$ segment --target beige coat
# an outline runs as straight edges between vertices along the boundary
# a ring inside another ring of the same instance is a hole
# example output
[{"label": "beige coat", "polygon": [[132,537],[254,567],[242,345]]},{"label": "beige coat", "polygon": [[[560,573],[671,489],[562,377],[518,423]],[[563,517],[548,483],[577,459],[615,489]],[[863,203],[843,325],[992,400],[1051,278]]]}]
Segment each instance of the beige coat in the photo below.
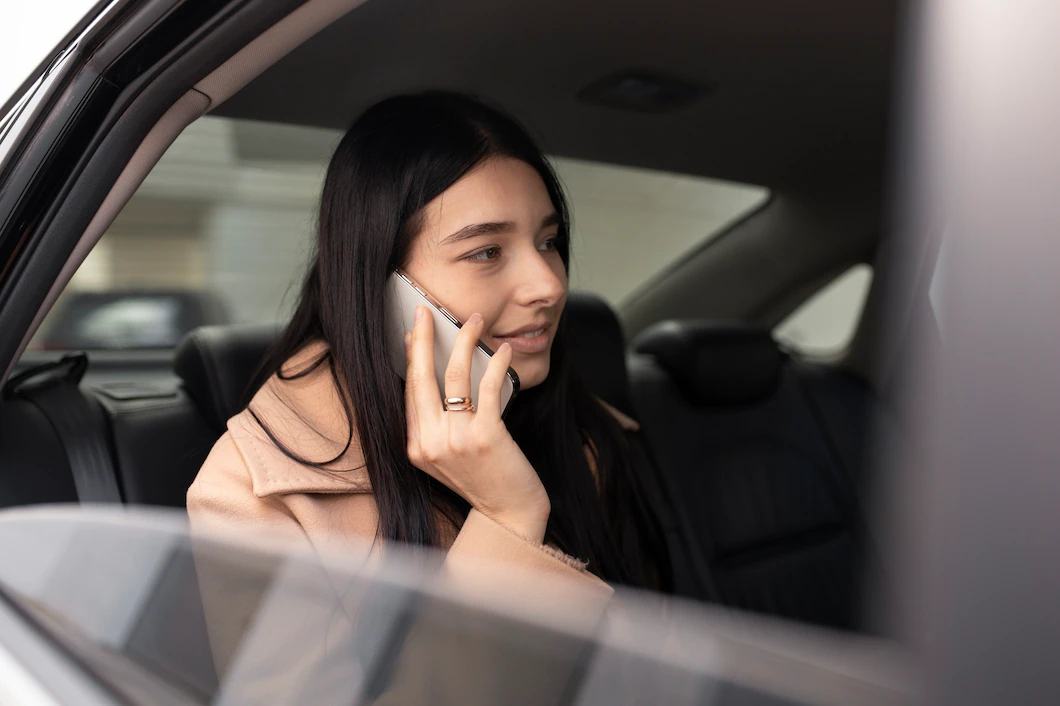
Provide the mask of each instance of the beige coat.
[{"label": "beige coat", "polygon": [[[343,455],[328,466],[330,473],[308,468],[287,457],[269,438],[247,410],[228,420],[227,431],[216,443],[187,494],[187,506],[192,529],[247,529],[256,533],[279,533],[333,556],[347,545],[361,547],[375,538],[378,518],[361,450],[355,437]],[[350,433],[337,391],[326,364],[307,376],[293,381],[270,377],[248,406],[291,451],[304,458],[326,461],[341,453]],[[459,529],[453,528],[443,540],[447,551],[445,564],[449,574],[473,576],[479,563],[514,566],[528,574],[546,574],[573,582],[580,594],[595,595],[603,603],[612,589],[589,571],[584,562],[547,545],[524,538],[473,509]],[[216,622],[239,621],[240,609],[232,606],[232,591],[208,585],[209,577],[200,576],[211,630],[211,642],[219,665],[227,664],[233,645],[219,631]],[[284,366],[285,374],[301,370],[325,350],[323,342],[308,346]],[[608,407],[625,428],[636,428],[636,422]],[[229,604],[219,609],[219,600]]]}]

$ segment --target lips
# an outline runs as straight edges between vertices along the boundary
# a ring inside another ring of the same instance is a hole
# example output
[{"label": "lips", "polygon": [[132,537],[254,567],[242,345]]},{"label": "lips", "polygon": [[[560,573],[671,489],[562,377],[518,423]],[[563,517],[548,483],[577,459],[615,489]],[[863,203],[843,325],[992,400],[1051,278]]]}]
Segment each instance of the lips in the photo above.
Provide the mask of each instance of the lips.
[{"label": "lips", "polygon": [[547,330],[552,325],[547,321],[542,321],[529,324],[521,328],[504,334],[496,335],[495,338],[504,338],[504,339],[517,337],[526,334]]},{"label": "lips", "polygon": [[521,328],[504,335],[493,337],[500,343],[508,342],[515,352],[525,354],[541,353],[549,348],[551,337],[550,333],[551,325],[547,323],[535,323]]}]

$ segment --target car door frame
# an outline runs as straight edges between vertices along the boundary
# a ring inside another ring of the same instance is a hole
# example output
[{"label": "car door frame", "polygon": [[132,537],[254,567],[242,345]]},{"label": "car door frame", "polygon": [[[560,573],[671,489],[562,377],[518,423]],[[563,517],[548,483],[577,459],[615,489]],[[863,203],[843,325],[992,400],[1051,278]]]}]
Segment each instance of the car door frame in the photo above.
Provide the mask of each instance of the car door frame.
[{"label": "car door frame", "polygon": [[54,54],[58,61],[50,61],[23,86],[40,92],[33,100],[33,114],[0,141],[0,243],[0,332],[0,384],[7,379],[46,298],[96,211],[150,129],[167,110],[202,78],[271,26],[302,4],[303,0],[117,0],[94,19],[85,21],[86,30]]}]

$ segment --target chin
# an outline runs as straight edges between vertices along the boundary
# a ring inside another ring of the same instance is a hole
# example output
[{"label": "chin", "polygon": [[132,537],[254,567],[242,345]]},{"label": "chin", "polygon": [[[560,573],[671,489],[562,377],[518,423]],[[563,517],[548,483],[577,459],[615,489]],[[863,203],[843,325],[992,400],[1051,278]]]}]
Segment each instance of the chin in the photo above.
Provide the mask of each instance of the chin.
[{"label": "chin", "polygon": [[517,363],[512,365],[519,377],[521,391],[538,386],[543,383],[547,378],[550,368],[550,361],[546,359],[543,361],[528,361],[521,365]]}]

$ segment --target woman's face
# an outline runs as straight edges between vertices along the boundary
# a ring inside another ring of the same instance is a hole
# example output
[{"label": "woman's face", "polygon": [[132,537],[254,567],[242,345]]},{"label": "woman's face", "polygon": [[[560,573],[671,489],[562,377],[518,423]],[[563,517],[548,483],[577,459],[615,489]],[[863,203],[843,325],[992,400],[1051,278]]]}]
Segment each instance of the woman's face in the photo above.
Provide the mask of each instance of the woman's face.
[{"label": "woman's face", "polygon": [[513,365],[523,389],[542,384],[549,372],[551,347],[566,300],[568,279],[555,243],[559,228],[557,215],[539,173],[522,161],[498,157],[478,166],[424,208],[424,226],[414,239],[405,271],[462,322],[478,312],[485,321],[483,340],[493,351],[507,341],[514,351]]}]

